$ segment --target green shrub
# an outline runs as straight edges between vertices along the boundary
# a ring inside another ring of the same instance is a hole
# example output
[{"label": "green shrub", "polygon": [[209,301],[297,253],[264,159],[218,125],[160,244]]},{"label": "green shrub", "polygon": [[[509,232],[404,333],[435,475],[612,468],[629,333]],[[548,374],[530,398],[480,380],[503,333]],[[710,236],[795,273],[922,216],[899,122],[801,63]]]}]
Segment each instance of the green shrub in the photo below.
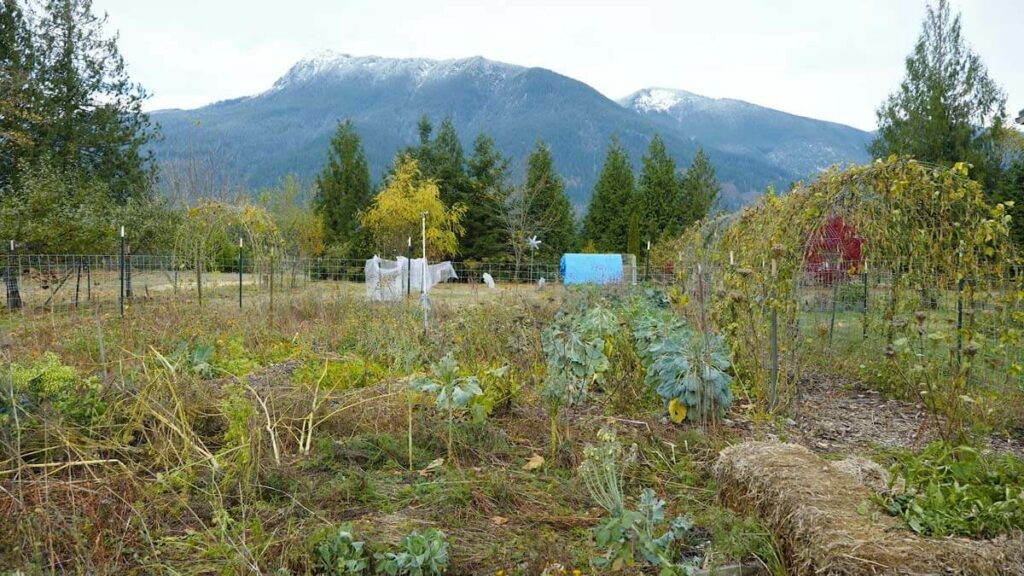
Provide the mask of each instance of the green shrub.
[{"label": "green shrub", "polygon": [[1015,529],[1024,529],[1024,463],[1009,455],[997,457],[987,456],[968,446],[950,447],[937,441],[919,454],[899,457],[891,472],[894,483],[905,482],[905,488],[893,496],[884,499],[883,504],[888,512],[903,519],[912,530],[926,536],[958,536],[989,537]]},{"label": "green shrub", "polygon": [[382,379],[385,374],[385,368],[376,363],[357,359],[348,359],[340,361],[328,361],[325,368],[324,361],[319,358],[311,358],[302,363],[292,374],[293,382],[311,385],[319,383],[321,390],[343,390],[371,385]]},{"label": "green shrub", "polygon": [[259,363],[252,358],[244,346],[241,336],[233,336],[225,339],[217,340],[215,350],[210,365],[220,374],[230,374],[236,376],[243,376],[260,367]]},{"label": "green shrub", "polygon": [[447,412],[447,451],[449,459],[453,459],[454,454],[452,444],[455,411],[465,409],[473,399],[484,394],[476,376],[460,376],[458,365],[452,354],[448,353],[437,362],[431,365],[431,376],[418,378],[409,384],[412,390],[436,395],[435,403],[437,407]]},{"label": "green shrub", "polygon": [[[96,422],[105,413],[107,406],[102,394],[102,385],[97,377],[82,378],[76,368],[64,364],[54,352],[46,352],[40,357],[27,364],[12,364],[10,370],[10,381],[19,410],[32,412],[47,405],[70,422],[86,427]],[[12,417],[9,395],[5,393],[0,401],[0,424],[6,424]]]}]

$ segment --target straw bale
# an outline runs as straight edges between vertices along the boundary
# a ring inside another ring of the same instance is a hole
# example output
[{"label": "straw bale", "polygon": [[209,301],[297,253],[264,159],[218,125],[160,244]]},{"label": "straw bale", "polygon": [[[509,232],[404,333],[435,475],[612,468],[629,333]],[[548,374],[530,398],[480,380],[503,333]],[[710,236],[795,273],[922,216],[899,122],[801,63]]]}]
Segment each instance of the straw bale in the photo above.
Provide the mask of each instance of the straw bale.
[{"label": "straw bale", "polygon": [[1024,538],[1020,533],[989,540],[972,540],[961,538],[928,539],[920,537],[902,526],[900,521],[887,515],[872,499],[872,491],[841,466],[831,465],[800,445],[771,442],[747,442],[723,449],[712,470],[720,486],[720,498],[730,507],[757,515],[775,532],[791,572],[797,575],[825,574],[840,575],[1024,575]]}]

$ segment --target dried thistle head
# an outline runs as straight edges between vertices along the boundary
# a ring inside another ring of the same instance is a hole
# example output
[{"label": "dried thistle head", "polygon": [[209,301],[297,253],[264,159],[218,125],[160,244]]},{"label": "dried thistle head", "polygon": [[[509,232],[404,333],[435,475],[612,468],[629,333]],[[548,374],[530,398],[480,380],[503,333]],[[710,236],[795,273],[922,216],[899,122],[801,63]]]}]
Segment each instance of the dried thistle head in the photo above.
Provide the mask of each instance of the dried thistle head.
[{"label": "dried thistle head", "polygon": [[896,352],[895,348],[891,345],[887,345],[883,351],[884,357],[891,359],[896,356]]},{"label": "dried thistle head", "polygon": [[915,312],[915,317],[916,321],[920,324],[923,324],[927,318],[927,313],[924,311],[920,310]]},{"label": "dried thistle head", "polygon": [[980,351],[981,347],[978,343],[974,341],[970,341],[963,349],[964,354],[969,357],[973,357]]}]

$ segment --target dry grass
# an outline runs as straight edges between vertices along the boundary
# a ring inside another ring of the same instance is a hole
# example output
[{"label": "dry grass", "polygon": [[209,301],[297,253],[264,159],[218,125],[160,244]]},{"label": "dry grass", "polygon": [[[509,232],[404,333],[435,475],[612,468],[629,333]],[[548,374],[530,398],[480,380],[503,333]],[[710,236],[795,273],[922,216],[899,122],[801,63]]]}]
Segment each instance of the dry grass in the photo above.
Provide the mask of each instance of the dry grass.
[{"label": "dry grass", "polygon": [[941,539],[922,538],[903,528],[897,520],[887,516],[873,503],[871,490],[846,473],[827,463],[802,446],[782,443],[750,442],[730,447],[722,451],[714,467],[714,474],[720,485],[720,498],[731,507],[756,514],[774,530],[784,550],[792,574],[878,575],[901,574],[1024,575],[1024,539],[1019,534],[987,541],[977,541],[957,538]]}]

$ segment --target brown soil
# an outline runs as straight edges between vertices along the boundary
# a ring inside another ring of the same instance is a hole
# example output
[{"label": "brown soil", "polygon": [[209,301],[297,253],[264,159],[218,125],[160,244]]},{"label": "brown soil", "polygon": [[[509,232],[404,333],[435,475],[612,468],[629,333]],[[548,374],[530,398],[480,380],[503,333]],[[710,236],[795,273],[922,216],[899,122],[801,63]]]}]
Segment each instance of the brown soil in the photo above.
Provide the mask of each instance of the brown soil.
[{"label": "brown soil", "polygon": [[[887,398],[875,391],[866,388],[856,379],[822,375],[808,375],[800,383],[801,393],[785,423],[785,433],[791,441],[796,441],[819,453],[853,453],[869,451],[880,447],[918,449],[937,439],[936,418],[918,404]],[[992,436],[986,442],[993,451],[1024,457],[1024,439]]]}]

